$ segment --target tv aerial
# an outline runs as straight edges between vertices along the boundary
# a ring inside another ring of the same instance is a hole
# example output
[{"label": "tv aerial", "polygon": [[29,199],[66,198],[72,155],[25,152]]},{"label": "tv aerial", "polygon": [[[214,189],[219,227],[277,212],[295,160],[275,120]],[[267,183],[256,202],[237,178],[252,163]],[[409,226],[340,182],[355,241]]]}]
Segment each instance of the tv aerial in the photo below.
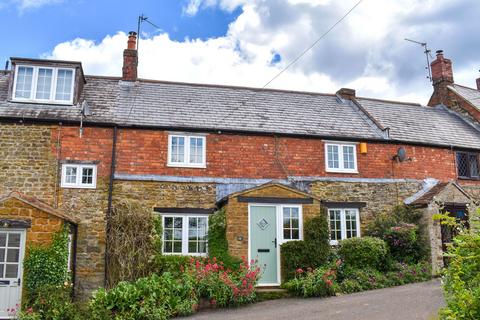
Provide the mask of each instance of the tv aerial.
[{"label": "tv aerial", "polygon": [[421,45],[424,49],[424,53],[426,57],[426,62],[427,64],[425,68],[427,70],[428,74],[426,78],[428,78],[430,82],[432,82],[432,78],[430,66],[430,60],[431,58],[433,61],[433,56],[431,55],[431,51],[428,47],[426,42],[422,42],[406,38],[404,40]]}]

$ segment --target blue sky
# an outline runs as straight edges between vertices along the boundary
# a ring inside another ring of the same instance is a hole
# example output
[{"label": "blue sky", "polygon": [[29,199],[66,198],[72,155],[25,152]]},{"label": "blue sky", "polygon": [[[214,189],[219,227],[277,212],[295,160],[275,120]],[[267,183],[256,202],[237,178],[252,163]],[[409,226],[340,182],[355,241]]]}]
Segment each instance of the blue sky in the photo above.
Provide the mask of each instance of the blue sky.
[{"label": "blue sky", "polygon": [[[199,12],[194,18],[183,13],[184,2],[177,0],[140,0],[132,1],[100,0],[96,1],[78,0],[57,2],[57,1],[37,7],[29,7],[22,9],[18,2],[5,0],[0,0],[0,9],[0,25],[2,30],[11,30],[3,34],[4,43],[9,45],[3,47],[0,53],[0,58],[3,62],[11,56],[32,57],[37,57],[41,54],[51,51],[56,44],[73,39],[78,37],[100,41],[108,34],[113,34],[119,31],[137,31],[137,18],[142,13],[164,31],[168,33],[172,39],[182,40],[186,37],[202,39],[224,35],[227,30],[228,24],[238,16],[240,9],[229,12],[212,8]],[[148,24],[143,24],[142,29],[147,32],[152,33],[156,32],[155,28]]]},{"label": "blue sky", "polygon": [[[0,69],[10,56],[49,58],[82,61],[86,74],[109,75],[121,75],[122,52],[126,45],[126,32],[136,29],[137,16],[144,12],[161,30],[144,23],[144,32],[139,54],[139,77],[175,81],[210,83],[262,87],[354,5],[358,0],[161,0],[154,1],[72,0],[0,0],[0,25],[4,44],[0,50]],[[448,0],[364,0],[355,11],[297,63],[268,87],[275,88],[332,93],[342,87],[353,87],[360,96],[402,100],[426,103],[433,88],[426,78],[425,59],[420,46],[405,41],[404,37],[427,42],[434,56],[437,49],[444,49],[446,57],[453,59],[455,82],[474,87],[480,65],[480,38],[476,33],[479,28],[480,7],[477,0],[452,1]]]}]

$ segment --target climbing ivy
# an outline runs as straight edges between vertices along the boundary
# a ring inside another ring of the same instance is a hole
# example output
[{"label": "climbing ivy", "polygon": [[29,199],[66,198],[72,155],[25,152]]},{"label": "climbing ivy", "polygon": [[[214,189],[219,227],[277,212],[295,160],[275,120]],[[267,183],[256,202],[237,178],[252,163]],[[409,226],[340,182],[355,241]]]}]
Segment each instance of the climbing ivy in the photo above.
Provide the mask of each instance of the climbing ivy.
[{"label": "climbing ivy", "polygon": [[214,257],[220,261],[222,261],[226,267],[234,269],[238,268],[241,262],[241,259],[231,256],[228,251],[228,243],[226,235],[226,226],[227,228],[225,208],[222,208],[209,217],[208,245],[209,258],[213,258]]},{"label": "climbing ivy", "polygon": [[36,292],[43,287],[50,286],[62,286],[70,280],[70,274],[68,270],[68,237],[69,233],[66,227],[53,235],[52,242],[46,246],[31,246],[24,261],[24,275],[26,292],[28,300],[34,299]]}]

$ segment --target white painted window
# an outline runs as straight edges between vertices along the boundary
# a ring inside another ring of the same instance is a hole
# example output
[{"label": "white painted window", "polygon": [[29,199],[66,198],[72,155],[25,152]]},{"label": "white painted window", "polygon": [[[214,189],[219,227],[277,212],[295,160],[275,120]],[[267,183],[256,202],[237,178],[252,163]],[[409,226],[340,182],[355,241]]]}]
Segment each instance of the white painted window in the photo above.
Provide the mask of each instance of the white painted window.
[{"label": "white painted window", "polygon": [[189,167],[206,168],[206,137],[204,136],[170,134],[168,142],[168,166]]},{"label": "white painted window", "polygon": [[96,184],[97,166],[90,164],[63,164],[62,169],[61,186],[67,188],[96,188]]},{"label": "white painted window", "polygon": [[204,215],[171,215],[167,214],[162,216],[163,230],[163,254],[193,255],[204,256],[207,256],[208,234],[208,216]]},{"label": "white painted window", "polygon": [[283,237],[284,240],[300,240],[300,213],[299,207],[289,207],[286,206],[282,207]]},{"label": "white painted window", "polygon": [[13,100],[18,101],[67,104],[73,104],[74,79],[75,70],[70,68],[60,68],[37,66],[31,66],[17,65],[15,75],[13,95]]},{"label": "white painted window", "polygon": [[356,237],[360,237],[360,227],[359,210],[354,208],[350,208],[346,209],[334,208],[336,209],[328,209],[328,216],[330,232],[330,243],[333,245],[337,245],[338,241],[349,238]]},{"label": "white painted window", "polygon": [[327,172],[335,172],[354,173],[358,172],[357,167],[356,146],[355,144],[337,143],[325,143],[325,150],[326,160],[325,158]]}]

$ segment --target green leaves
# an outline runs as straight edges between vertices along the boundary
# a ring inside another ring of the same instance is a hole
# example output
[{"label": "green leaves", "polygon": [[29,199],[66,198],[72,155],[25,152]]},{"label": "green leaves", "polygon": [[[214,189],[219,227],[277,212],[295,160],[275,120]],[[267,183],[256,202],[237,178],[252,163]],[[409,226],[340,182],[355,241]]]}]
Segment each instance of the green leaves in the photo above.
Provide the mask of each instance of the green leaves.
[{"label": "green leaves", "polygon": [[376,269],[384,269],[388,258],[388,248],[386,244],[382,239],[371,237],[364,237],[360,238],[351,238],[340,241],[340,248],[338,252],[342,260],[346,265],[359,268],[368,267]]},{"label": "green leaves", "polygon": [[36,291],[42,287],[55,286],[63,286],[65,282],[69,282],[70,278],[67,265],[68,261],[68,231],[66,228],[53,235],[53,240],[49,246],[30,247],[27,255],[24,261],[24,268],[25,286],[27,290],[27,297],[29,301],[35,298]]},{"label": "green leaves", "polygon": [[225,209],[223,208],[209,217],[208,245],[208,249],[209,255],[212,259],[214,257],[223,262],[225,266],[233,269],[237,269],[242,260],[231,256],[228,251],[228,242],[226,236],[226,218]]},{"label": "green leaves", "polygon": [[454,245],[449,247],[448,254],[450,258],[449,265],[445,271],[443,279],[445,295],[447,307],[441,310],[441,315],[442,319],[480,319],[480,234],[470,234],[466,233],[458,236],[454,240]]},{"label": "green leaves", "polygon": [[306,221],[304,229],[304,241],[290,241],[281,245],[282,277],[287,280],[293,277],[297,268],[316,268],[326,263],[331,255],[331,249],[329,243],[328,224],[326,219],[327,215],[323,210],[320,214],[307,221]]}]

